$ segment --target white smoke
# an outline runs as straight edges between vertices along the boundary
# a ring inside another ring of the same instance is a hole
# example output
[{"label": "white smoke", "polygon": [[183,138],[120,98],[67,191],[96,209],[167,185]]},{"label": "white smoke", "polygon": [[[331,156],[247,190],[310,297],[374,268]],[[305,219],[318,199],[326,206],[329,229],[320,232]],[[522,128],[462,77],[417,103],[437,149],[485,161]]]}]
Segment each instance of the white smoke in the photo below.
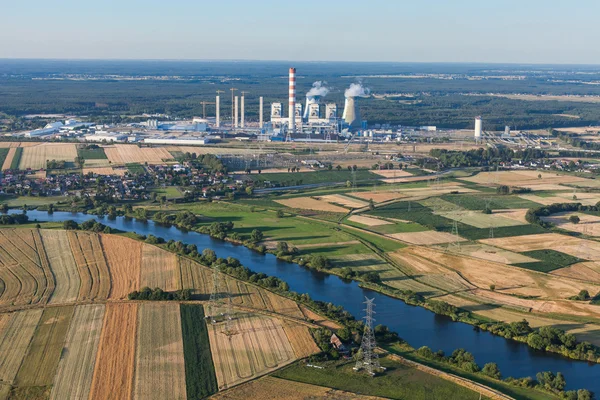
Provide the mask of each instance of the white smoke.
[{"label": "white smoke", "polygon": [[345,97],[365,97],[369,96],[370,92],[370,89],[363,87],[362,84],[358,83],[352,83],[348,89],[346,89],[345,93]]},{"label": "white smoke", "polygon": [[326,86],[324,86],[328,83],[321,81],[318,81],[314,82],[311,89],[307,92],[306,96],[307,98],[322,97],[326,96],[329,93],[330,89]]}]

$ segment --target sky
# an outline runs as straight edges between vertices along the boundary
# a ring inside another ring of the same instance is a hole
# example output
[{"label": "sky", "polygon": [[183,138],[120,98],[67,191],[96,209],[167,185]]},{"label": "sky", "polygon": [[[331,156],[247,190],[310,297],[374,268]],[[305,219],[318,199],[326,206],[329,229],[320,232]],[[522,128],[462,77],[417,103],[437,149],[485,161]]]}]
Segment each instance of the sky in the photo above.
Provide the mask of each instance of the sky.
[{"label": "sky", "polygon": [[292,0],[212,0],[37,0],[17,1],[1,0],[0,27],[0,58],[103,59],[151,59],[337,61],[447,62],[537,63],[556,64],[600,64],[600,21],[600,1],[596,0],[411,0]]}]

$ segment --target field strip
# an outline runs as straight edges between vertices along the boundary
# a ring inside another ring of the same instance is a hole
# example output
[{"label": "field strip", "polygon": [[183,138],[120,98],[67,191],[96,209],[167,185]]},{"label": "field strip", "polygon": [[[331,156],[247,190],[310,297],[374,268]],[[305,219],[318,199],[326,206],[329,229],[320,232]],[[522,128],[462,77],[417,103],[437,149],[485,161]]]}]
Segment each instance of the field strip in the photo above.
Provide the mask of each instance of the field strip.
[{"label": "field strip", "polygon": [[358,223],[369,227],[376,226],[393,224],[392,222],[377,218],[364,216],[360,215],[353,215],[348,218],[349,222],[350,221]]},{"label": "field strip", "polygon": [[80,279],[78,270],[70,248],[69,242],[66,231],[40,230],[42,240],[50,265],[52,271],[56,281],[56,286],[48,304],[73,302],[77,301],[80,285]]},{"label": "field strip", "polygon": [[4,382],[13,383],[20,366],[25,356],[36,328],[41,318],[43,310],[40,309],[36,310],[30,310],[13,313],[0,335],[0,380]]},{"label": "field strip", "polygon": [[68,231],[67,233],[71,247],[72,252],[81,278],[81,282],[78,300],[88,300],[104,299],[108,298],[111,286],[110,275],[99,240],[98,235],[85,232],[74,232]]},{"label": "field strip", "polygon": [[446,232],[430,231],[425,231],[421,232],[398,233],[385,235],[395,239],[400,240],[411,244],[420,245],[430,245],[448,243],[458,241],[467,241],[464,238],[455,236],[450,233]]},{"label": "field strip", "polygon": [[308,327],[305,326],[284,321],[283,324],[283,328],[294,351],[295,357],[301,359],[320,352],[321,351],[314,341]]},{"label": "field strip", "polygon": [[46,162],[51,160],[73,162],[77,155],[76,144],[54,143],[42,143],[35,146],[27,147],[23,148],[23,152],[19,164],[19,170],[25,170],[29,169],[36,170],[46,168]]},{"label": "field strip", "polygon": [[296,198],[274,200],[278,203],[290,208],[299,209],[305,209],[309,210],[330,212],[347,213],[348,209],[338,206],[310,197],[300,197]]},{"label": "field strip", "polygon": [[51,400],[74,399],[88,399],[89,395],[104,315],[105,305],[86,305],[76,307],[66,339],[63,354],[59,363],[50,398]]},{"label": "field strip", "polygon": [[11,147],[10,149],[9,147],[8,153],[3,163],[2,167],[2,171],[10,169],[13,159],[16,153],[16,149],[15,147]]},{"label": "field strip", "polygon": [[73,305],[66,307],[55,307],[45,309],[30,344],[28,352],[23,361],[15,380],[15,385],[20,386],[44,386],[51,385],[62,353],[66,335],[73,315],[74,309]]},{"label": "field strip", "polygon": [[141,276],[141,287],[148,287],[153,288],[158,287],[166,291],[174,291],[180,289],[181,278],[176,255],[170,252],[161,249],[153,245],[143,244],[142,249]]},{"label": "field strip", "polygon": [[169,398],[180,399],[186,399],[186,387],[181,320],[179,304],[152,304],[146,303],[140,305],[137,339],[137,344],[134,392],[133,398],[141,400],[148,399],[160,400]]},{"label": "field strip", "polygon": [[140,289],[140,277],[142,257],[142,243],[134,240],[112,235],[100,235],[100,242],[110,271],[111,283],[110,299],[125,299],[129,293]]},{"label": "field strip", "polygon": [[33,236],[40,262],[40,266],[45,276],[45,290],[42,296],[42,303],[47,304],[50,298],[55,291],[56,283],[55,278],[52,272],[46,251],[45,250],[40,233],[40,230],[35,230],[31,231]]},{"label": "field strip", "polygon": [[106,304],[106,310],[91,387],[90,394],[90,399],[128,399],[132,396],[135,355],[135,346],[138,304]]}]

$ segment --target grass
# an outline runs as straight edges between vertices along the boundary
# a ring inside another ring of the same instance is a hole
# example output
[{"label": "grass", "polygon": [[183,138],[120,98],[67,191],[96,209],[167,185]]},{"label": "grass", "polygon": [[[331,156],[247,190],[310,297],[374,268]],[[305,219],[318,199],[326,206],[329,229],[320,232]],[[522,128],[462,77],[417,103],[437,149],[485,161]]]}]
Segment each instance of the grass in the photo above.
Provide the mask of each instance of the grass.
[{"label": "grass", "polygon": [[[285,183],[289,186],[294,186],[300,184],[309,184],[326,183],[330,182],[334,183],[352,181],[353,177],[352,172],[347,170],[343,170],[339,171],[335,170],[329,171],[325,171],[286,173],[254,174],[247,176],[256,181],[268,181],[272,182]],[[367,170],[359,170],[356,171],[356,180],[369,180],[381,178],[381,177]]]},{"label": "grass", "polygon": [[17,147],[12,161],[10,167],[11,170],[17,170],[19,166],[20,160],[23,152],[23,148],[21,147]]},{"label": "grass", "polygon": [[553,400],[559,398],[550,394],[530,389],[513,386],[503,382],[492,379],[482,374],[478,374],[470,373],[447,364],[423,358],[418,355],[413,348],[407,345],[397,344],[390,346],[383,346],[389,351],[410,360],[418,362],[436,369],[466,378],[502,392],[518,400]]},{"label": "grass", "polygon": [[128,171],[134,174],[141,174],[145,173],[145,169],[144,168],[141,164],[137,163],[129,163],[125,165]]},{"label": "grass", "polygon": [[386,372],[373,378],[363,371],[358,373],[353,370],[354,362],[343,361],[319,363],[324,369],[310,368],[301,363],[297,363],[276,372],[272,375],[289,380],[317,385],[367,395],[396,399],[427,400],[436,398],[443,399],[452,399],[475,400],[479,399],[479,394],[451,382],[392,360],[386,357],[382,357],[379,362],[386,368]]},{"label": "grass", "polygon": [[211,354],[208,333],[204,316],[203,306],[197,305],[187,305],[183,304],[180,306],[182,327],[186,381],[186,386],[187,398],[191,400],[201,399],[210,396],[218,391],[218,386]]},{"label": "grass", "polygon": [[0,167],[1,167],[5,160],[8,154],[9,150],[9,148],[0,148]]},{"label": "grass", "polygon": [[490,194],[485,196],[469,194],[461,195],[456,195],[448,194],[441,196],[441,198],[469,210],[482,210],[486,207],[488,199],[491,199],[490,204],[490,209],[506,209],[529,208],[539,207],[539,204],[533,202],[513,195],[494,195]]},{"label": "grass", "polygon": [[406,247],[403,243],[374,234],[369,233],[365,231],[360,231],[353,229],[346,228],[342,228],[342,231],[363,241],[367,242],[376,247],[380,250],[384,252],[392,252],[402,248]]},{"label": "grass", "polygon": [[576,257],[557,251],[549,249],[544,249],[540,250],[536,250],[519,253],[534,258],[541,261],[534,262],[515,264],[514,265],[519,267],[542,272],[550,272],[557,269],[563,268],[576,263],[584,261]]},{"label": "grass", "polygon": [[79,148],[77,150],[78,156],[86,160],[90,159],[91,160],[97,160],[108,159],[103,148],[95,148],[91,149]]},{"label": "grass", "polygon": [[166,186],[168,187],[164,187],[152,189],[149,191],[156,193],[158,197],[164,196],[168,199],[170,199],[181,198],[182,196],[181,192],[179,191],[177,187],[171,186]]},{"label": "grass", "polygon": [[381,234],[405,233],[406,232],[421,232],[427,230],[427,228],[421,225],[414,223],[403,223],[401,222],[397,223],[374,226],[369,226],[365,225],[352,221],[346,219],[343,224],[345,224]]},{"label": "grass", "polygon": [[15,387],[11,389],[8,399],[13,400],[45,400],[49,398],[51,392],[52,386],[32,386],[30,387]]},{"label": "grass", "polygon": [[66,201],[68,197],[60,196],[45,197],[23,196],[16,196],[0,195],[0,201],[10,207],[14,208],[21,207],[25,205],[34,207],[52,204],[55,204],[62,201]]}]

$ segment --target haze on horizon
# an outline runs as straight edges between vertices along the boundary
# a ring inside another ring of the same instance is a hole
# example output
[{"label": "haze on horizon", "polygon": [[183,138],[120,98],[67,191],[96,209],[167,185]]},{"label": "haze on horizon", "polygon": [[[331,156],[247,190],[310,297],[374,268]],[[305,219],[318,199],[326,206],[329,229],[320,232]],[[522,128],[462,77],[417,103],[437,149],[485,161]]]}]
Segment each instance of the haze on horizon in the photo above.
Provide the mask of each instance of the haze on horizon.
[{"label": "haze on horizon", "polygon": [[192,0],[106,0],[99,2],[30,0],[3,4],[2,19],[0,26],[0,58],[105,59],[240,60],[445,62],[572,64],[600,64],[600,53],[596,51],[600,36],[600,25],[596,22],[600,11],[600,1],[561,2],[554,0],[506,0],[498,2],[463,0],[451,2],[439,0],[404,1],[376,0],[363,1],[347,0],[289,2],[270,0],[245,1],[241,0],[204,1]]}]

